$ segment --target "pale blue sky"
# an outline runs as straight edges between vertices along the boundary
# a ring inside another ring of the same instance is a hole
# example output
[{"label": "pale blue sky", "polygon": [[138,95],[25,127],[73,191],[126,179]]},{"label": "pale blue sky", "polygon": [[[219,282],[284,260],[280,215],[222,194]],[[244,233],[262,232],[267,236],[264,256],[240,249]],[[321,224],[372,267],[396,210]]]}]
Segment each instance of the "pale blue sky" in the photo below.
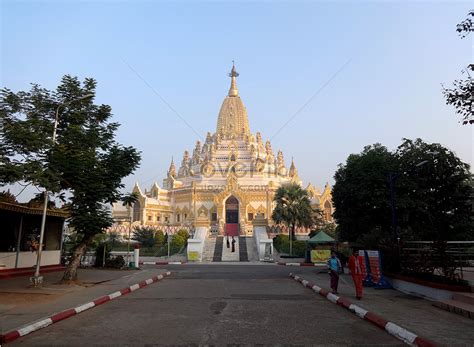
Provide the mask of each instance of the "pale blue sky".
[{"label": "pale blue sky", "polygon": [[[15,91],[28,89],[31,81],[53,90],[63,74],[97,78],[98,84],[97,102],[111,105],[116,120],[122,124],[117,137],[121,143],[137,147],[142,153],[142,163],[135,175],[124,180],[129,189],[136,180],[148,188],[154,180],[161,183],[172,155],[179,163],[184,149],[193,149],[197,136],[146,84],[150,85],[204,138],[207,131],[215,131],[218,111],[231,83],[227,76],[234,58],[240,75],[238,84],[241,96],[247,108],[252,132],[261,131],[264,139],[271,138],[296,111],[349,60],[345,68],[285,127],[272,140],[273,150],[282,149],[288,165],[293,156],[305,186],[309,181],[321,187],[328,180],[331,184],[336,167],[351,153],[360,152],[364,145],[380,142],[392,149],[400,144],[402,137],[420,137],[426,141],[440,143],[455,151],[464,161],[473,164],[473,126],[460,126],[452,108],[444,104],[440,86],[460,77],[462,68],[473,62],[473,37],[461,40],[455,31],[456,26],[473,6],[472,2],[357,2],[241,2],[225,3],[221,2],[75,1],[1,1],[1,84]],[[137,77],[127,64],[139,73],[146,82]]]}]

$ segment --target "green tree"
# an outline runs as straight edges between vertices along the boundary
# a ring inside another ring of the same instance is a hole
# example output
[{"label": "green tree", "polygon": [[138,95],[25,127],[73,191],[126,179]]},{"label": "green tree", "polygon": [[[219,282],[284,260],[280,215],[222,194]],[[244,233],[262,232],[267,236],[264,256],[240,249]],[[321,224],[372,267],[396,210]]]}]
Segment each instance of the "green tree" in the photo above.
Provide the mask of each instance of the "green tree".
[{"label": "green tree", "polygon": [[[462,118],[462,124],[474,124],[474,81],[472,75],[474,72],[474,64],[470,64],[462,72],[467,75],[467,79],[458,79],[453,82],[453,88],[445,88],[443,85],[443,93],[446,100],[446,104],[451,105],[456,109],[456,113]],[[469,12],[467,18],[457,25],[456,31],[458,32],[461,38],[464,38],[474,31],[474,10]]]},{"label": "green tree", "polygon": [[470,10],[468,14],[466,19],[457,25],[457,29],[456,30],[462,38],[465,38],[469,33],[474,32],[474,10]]},{"label": "green tree", "polygon": [[392,229],[389,175],[396,177],[394,181],[397,233],[403,240],[467,240],[473,238],[472,204],[469,166],[461,161],[453,152],[438,144],[428,144],[419,139],[413,141],[405,139],[395,152],[390,152],[379,144],[365,147],[362,153],[350,155],[344,165],[340,165],[336,173],[332,196],[335,210],[334,216],[337,222],[341,240],[356,241],[371,247],[380,246],[393,246],[395,236]]},{"label": "green tree", "polygon": [[291,239],[295,241],[295,231],[296,227],[308,227],[312,226],[314,221],[313,218],[314,212],[310,204],[310,200],[306,191],[307,190],[302,189],[300,185],[293,183],[286,185],[280,186],[276,192],[274,199],[276,205],[272,214],[272,219],[277,223],[283,223],[288,226]]},{"label": "green tree", "polygon": [[390,194],[387,183],[388,172],[397,172],[397,157],[380,144],[375,144],[370,146],[366,146],[360,154],[350,154],[345,164],[340,164],[335,174],[335,183],[333,187],[332,196],[334,211],[333,215],[338,225],[339,237],[343,240],[354,242],[361,236],[374,230],[382,230],[389,234],[391,226]]},{"label": "green tree", "polygon": [[398,223],[402,232],[414,239],[421,240],[470,240],[474,239],[473,231],[472,208],[470,177],[471,175],[469,165],[461,161],[453,152],[441,145],[436,143],[428,144],[419,139],[413,140],[404,139],[403,143],[398,147],[395,153],[398,159],[400,175],[396,183],[396,200]]},{"label": "green tree", "polygon": [[[109,206],[121,198],[119,191],[123,186],[122,179],[130,174],[139,166],[140,154],[132,147],[124,147],[115,141],[115,133],[119,124],[110,121],[112,116],[110,106],[93,104],[92,98],[80,99],[87,95],[95,95],[97,82],[93,79],[87,77],[82,84],[77,78],[66,74],[55,91],[50,91],[34,84],[30,91],[15,93],[8,89],[2,89],[0,93],[1,136],[2,144],[0,152],[2,163],[0,170],[0,183],[4,184],[21,180],[44,188],[53,193],[67,192],[69,197],[67,205],[70,213],[69,224],[78,234],[82,235],[81,242],[76,246],[73,257],[64,274],[63,281],[73,280],[77,278],[77,269],[81,257],[94,237],[112,224]],[[57,140],[53,144],[52,135],[57,112]]]}]

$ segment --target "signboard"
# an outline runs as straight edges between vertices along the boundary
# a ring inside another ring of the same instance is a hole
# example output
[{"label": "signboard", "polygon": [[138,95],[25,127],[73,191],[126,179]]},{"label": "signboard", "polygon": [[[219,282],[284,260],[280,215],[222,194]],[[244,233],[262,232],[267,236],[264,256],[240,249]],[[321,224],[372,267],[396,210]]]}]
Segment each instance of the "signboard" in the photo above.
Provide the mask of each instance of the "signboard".
[{"label": "signboard", "polygon": [[314,263],[327,262],[327,261],[330,257],[331,250],[311,250],[311,262]]},{"label": "signboard", "polygon": [[389,284],[384,278],[382,272],[381,259],[381,255],[379,251],[373,250],[360,250],[359,255],[364,257],[365,261],[363,264],[362,269],[364,277],[364,281],[363,282],[365,286],[373,286],[380,289],[387,288],[392,288]]},{"label": "signboard", "polygon": [[197,251],[188,251],[188,261],[199,261],[200,259],[200,253]]},{"label": "signboard", "polygon": [[373,286],[373,284],[372,279],[370,274],[370,270],[366,256],[366,252],[363,250],[359,250],[359,256],[363,258],[364,260],[361,265],[361,269],[363,277],[363,282],[364,286]]},{"label": "signboard", "polygon": [[375,284],[379,282],[381,277],[381,273],[379,257],[379,251],[369,250],[366,251],[366,252],[369,265],[370,269],[370,271],[373,283]]}]

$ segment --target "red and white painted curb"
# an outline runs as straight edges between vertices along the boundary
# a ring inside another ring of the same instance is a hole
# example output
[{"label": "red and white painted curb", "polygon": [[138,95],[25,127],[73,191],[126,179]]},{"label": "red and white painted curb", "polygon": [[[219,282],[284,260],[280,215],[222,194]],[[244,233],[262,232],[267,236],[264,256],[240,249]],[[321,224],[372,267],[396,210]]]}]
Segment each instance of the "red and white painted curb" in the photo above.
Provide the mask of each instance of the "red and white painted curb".
[{"label": "red and white painted curb", "polygon": [[296,275],[290,273],[290,277],[299,282],[304,286],[310,289],[331,301],[331,302],[342,306],[358,316],[360,318],[366,320],[379,327],[385,330],[390,334],[408,344],[426,347],[430,347],[439,346],[436,343],[421,337],[398,325],[383,318],[372,312],[366,310],[352,303],[347,299],[331,293],[315,284],[303,279]]},{"label": "red and white painted curb", "polygon": [[185,262],[179,261],[161,262],[143,261],[139,262],[140,265],[183,265],[187,263]]},{"label": "red and white painted curb", "polygon": [[149,285],[162,279],[166,276],[172,274],[168,271],[163,274],[158,275],[143,281],[107,295],[98,298],[90,302],[55,314],[49,317],[15,330],[10,331],[4,334],[0,335],[0,343],[7,343],[38,330],[87,310],[105,303],[116,298],[127,294]]}]

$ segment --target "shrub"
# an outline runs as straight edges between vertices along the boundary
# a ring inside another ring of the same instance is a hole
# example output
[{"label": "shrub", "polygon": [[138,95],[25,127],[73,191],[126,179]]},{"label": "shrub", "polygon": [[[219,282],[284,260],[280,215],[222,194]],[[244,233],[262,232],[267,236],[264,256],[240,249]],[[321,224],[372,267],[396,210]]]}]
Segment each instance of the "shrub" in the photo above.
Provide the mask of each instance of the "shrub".
[{"label": "shrub", "polygon": [[178,253],[185,245],[186,241],[181,235],[177,234],[176,234],[172,236],[170,244],[170,253],[173,254]]},{"label": "shrub", "polygon": [[183,229],[180,229],[176,234],[182,237],[185,241],[185,245],[187,245],[187,240],[189,237],[190,236],[187,230]]},{"label": "shrub", "polygon": [[[286,235],[281,234],[276,236],[273,240],[273,244],[276,250],[280,253],[284,253],[289,254],[290,252],[290,246],[289,237]],[[306,242],[304,241],[296,240],[292,242],[292,255],[303,257],[305,256],[306,250]]]},{"label": "shrub", "polygon": [[157,230],[155,233],[154,240],[155,238],[155,247],[159,248],[163,246],[166,242],[166,237],[165,233],[161,230]]},{"label": "shrub", "polygon": [[281,249],[284,243],[289,243],[289,238],[287,235],[279,234],[273,238],[273,244],[275,248],[278,252],[281,252]]},{"label": "shrub", "polygon": [[109,258],[106,262],[106,267],[120,269],[124,267],[125,267],[125,261],[123,256],[120,255],[113,258]]},{"label": "shrub", "polygon": [[[304,241],[297,240],[292,243],[292,253],[297,256],[304,257],[306,252],[306,242]],[[289,252],[289,242],[288,244],[288,254]]]}]

